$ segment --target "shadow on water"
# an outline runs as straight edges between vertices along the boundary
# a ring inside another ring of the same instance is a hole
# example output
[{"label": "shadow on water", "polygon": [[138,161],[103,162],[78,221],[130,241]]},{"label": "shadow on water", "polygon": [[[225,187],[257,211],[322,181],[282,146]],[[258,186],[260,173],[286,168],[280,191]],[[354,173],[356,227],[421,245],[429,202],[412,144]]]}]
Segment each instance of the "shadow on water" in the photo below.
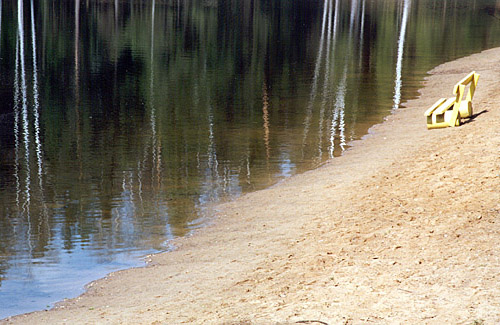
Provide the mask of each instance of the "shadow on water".
[{"label": "shadow on water", "polygon": [[295,174],[311,169],[343,153],[350,141],[361,138],[373,124],[378,123],[406,100],[416,95],[427,70],[440,63],[500,44],[499,1],[487,0],[466,1],[316,0],[278,1],[243,0],[141,1],[0,0],[0,307],[0,318],[46,307],[57,301],[81,293],[84,284],[117,269],[141,265],[140,256],[169,249],[168,240],[185,235],[209,221],[213,205],[255,190],[265,188]]}]

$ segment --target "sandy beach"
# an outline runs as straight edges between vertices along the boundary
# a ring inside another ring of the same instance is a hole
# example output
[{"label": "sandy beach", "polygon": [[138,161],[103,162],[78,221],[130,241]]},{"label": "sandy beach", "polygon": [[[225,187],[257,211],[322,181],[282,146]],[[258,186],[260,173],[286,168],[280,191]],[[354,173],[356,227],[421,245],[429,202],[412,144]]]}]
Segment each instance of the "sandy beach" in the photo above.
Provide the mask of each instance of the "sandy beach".
[{"label": "sandy beach", "polygon": [[[271,188],[249,194],[218,207],[214,223],[191,236],[175,240],[176,251],[151,256],[147,267],[117,272],[90,284],[86,293],[77,298],[61,302],[56,308],[5,319],[2,324],[285,324],[291,323],[328,324],[500,324],[500,162],[500,47],[441,65],[432,70],[422,86],[419,98],[410,101],[380,124],[341,157],[333,159],[320,168],[291,178]],[[473,69],[482,75],[473,102],[476,115],[472,121],[456,128],[427,130],[423,112],[439,98],[452,96],[453,85]]]}]

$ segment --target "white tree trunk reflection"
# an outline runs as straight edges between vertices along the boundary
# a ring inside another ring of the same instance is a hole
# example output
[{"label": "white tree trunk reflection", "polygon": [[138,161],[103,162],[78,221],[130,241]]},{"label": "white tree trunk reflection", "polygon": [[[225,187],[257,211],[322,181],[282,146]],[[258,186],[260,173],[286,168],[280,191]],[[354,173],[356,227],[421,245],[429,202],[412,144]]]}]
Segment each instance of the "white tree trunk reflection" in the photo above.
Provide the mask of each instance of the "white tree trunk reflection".
[{"label": "white tree trunk reflection", "polygon": [[15,149],[15,165],[16,193],[16,202],[17,210],[20,211],[21,189],[20,170],[19,166],[20,152],[20,145],[19,122],[20,110],[19,106],[20,102],[20,91],[19,62],[19,40],[16,41],[15,64],[14,92],[14,127]]},{"label": "white tree trunk reflection", "polygon": [[404,0],[404,7],[399,36],[397,57],[396,70],[395,84],[393,101],[394,101],[393,109],[398,109],[401,101],[402,75],[402,68],[404,48],[406,30],[408,18],[409,10],[410,10],[411,0]]},{"label": "white tree trunk reflection", "polygon": [[32,43],[32,50],[33,72],[33,109],[34,119],[35,139],[37,162],[39,183],[40,189],[43,194],[43,168],[42,151],[42,147],[40,137],[40,121],[39,110],[40,106],[39,101],[38,76],[37,59],[36,36],[35,26],[34,9],[34,5],[33,0],[31,0],[31,21]]},{"label": "white tree trunk reflection", "polygon": [[[337,0],[335,6],[335,11],[333,19],[332,18],[333,7],[330,5],[328,16],[328,33],[326,49],[327,49],[326,57],[325,62],[325,72],[323,88],[323,99],[321,103],[320,110],[318,133],[318,158],[320,162],[322,160],[323,152],[323,129],[325,110],[328,101],[332,99],[329,92],[330,80],[330,76],[334,74],[334,69],[333,65],[335,52],[335,43],[337,32],[337,25],[339,5],[338,0]],[[332,43],[332,38],[333,40],[333,46]]]},{"label": "white tree trunk reflection", "polygon": [[29,210],[31,194],[30,163],[29,140],[28,102],[27,95],[26,73],[24,49],[24,27],[23,0],[18,0],[18,38],[19,46],[20,70],[20,83],[22,107],[21,112],[21,119],[23,134],[24,156],[26,166],[25,179],[24,201],[23,208],[29,217]]},{"label": "white tree trunk reflection", "polygon": [[328,17],[328,11],[330,8],[332,0],[324,0],[323,7],[323,12],[321,32],[320,41],[317,54],[314,72],[309,101],[307,106],[304,123],[303,140],[303,146],[305,146],[310,126],[310,123],[312,116],[315,99],[317,95],[317,87],[320,69],[321,68],[324,46],[324,41],[327,23]]}]

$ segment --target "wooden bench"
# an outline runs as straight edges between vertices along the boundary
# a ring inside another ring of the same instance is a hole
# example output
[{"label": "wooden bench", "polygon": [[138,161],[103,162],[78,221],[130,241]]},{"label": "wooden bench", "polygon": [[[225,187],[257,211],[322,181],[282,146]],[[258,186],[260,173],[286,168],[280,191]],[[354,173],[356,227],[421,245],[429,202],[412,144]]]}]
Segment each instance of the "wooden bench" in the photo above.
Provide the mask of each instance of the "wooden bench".
[{"label": "wooden bench", "polygon": [[[436,103],[426,110],[425,115],[427,119],[427,128],[429,129],[459,126],[462,119],[471,117],[473,113],[472,106],[472,99],[474,95],[480,75],[473,71],[461,80],[454,86],[453,91],[455,97],[439,99]],[[469,87],[465,99],[464,98],[465,90],[468,85]]]}]

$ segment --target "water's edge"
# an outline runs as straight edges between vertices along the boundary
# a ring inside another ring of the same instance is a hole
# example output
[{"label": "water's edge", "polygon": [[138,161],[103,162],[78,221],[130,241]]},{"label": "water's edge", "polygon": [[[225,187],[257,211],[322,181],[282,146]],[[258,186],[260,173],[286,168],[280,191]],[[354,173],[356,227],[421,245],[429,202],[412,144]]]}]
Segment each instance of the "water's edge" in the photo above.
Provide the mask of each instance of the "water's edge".
[{"label": "water's edge", "polygon": [[[287,183],[294,180],[298,177],[307,177],[307,173],[313,173],[318,170],[325,167],[337,158],[333,158],[326,161],[317,167],[291,176],[267,188],[243,194],[242,196],[232,198],[226,202],[219,202],[207,208],[208,213],[205,221],[202,227],[192,230],[185,236],[172,239],[167,242],[168,250],[146,255],[139,259],[143,261],[138,261],[138,265],[134,267],[117,270],[109,273],[105,276],[92,281],[85,285],[81,293],[75,297],[62,300],[55,302],[50,309],[42,309],[16,315],[11,315],[2,320],[8,320],[11,318],[59,308],[63,307],[67,303],[78,298],[87,293],[89,289],[93,287],[98,283],[105,280],[110,277],[117,277],[121,272],[125,271],[129,272],[135,269],[146,268],[154,265],[155,258],[179,249],[179,241],[195,241],[198,234],[213,226],[217,226],[220,221],[220,216],[221,206],[225,204],[242,198],[253,193],[263,191],[267,189],[282,186]],[[348,148],[342,155],[349,155],[353,151],[357,150],[360,144],[364,143],[367,139],[382,136],[377,133],[377,129],[387,123],[388,118],[392,115],[396,114],[401,111],[413,108],[402,108],[398,110],[393,110],[384,118],[383,122],[375,124],[368,129],[367,133],[359,138],[348,143]],[[433,74],[432,71],[443,65],[489,50],[500,49],[500,47],[496,47],[489,49],[485,49],[475,53],[465,55],[446,62],[440,63],[429,70],[420,82],[421,86],[414,95],[408,98],[403,98],[402,105],[406,104],[409,100],[416,100],[421,98],[421,90],[425,88],[427,79]],[[422,125],[426,124],[422,116]]]}]

